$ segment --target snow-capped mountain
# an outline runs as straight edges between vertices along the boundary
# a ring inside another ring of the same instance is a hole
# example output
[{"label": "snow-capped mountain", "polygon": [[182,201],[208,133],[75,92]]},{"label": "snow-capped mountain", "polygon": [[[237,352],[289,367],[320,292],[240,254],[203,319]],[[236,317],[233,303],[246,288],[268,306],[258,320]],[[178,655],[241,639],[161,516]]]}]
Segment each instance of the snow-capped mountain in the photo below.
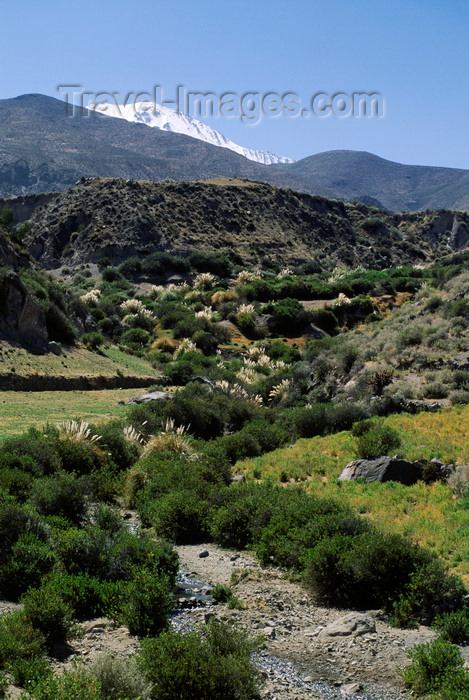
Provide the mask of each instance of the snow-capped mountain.
[{"label": "snow-capped mountain", "polygon": [[267,165],[282,163],[293,163],[293,159],[276,155],[266,151],[245,148],[228,139],[219,132],[206,124],[182,113],[155,103],[142,101],[124,106],[107,103],[89,103],[87,107],[108,116],[124,119],[128,121],[139,123],[158,129],[187,135],[220,147],[227,148],[253,161]]}]

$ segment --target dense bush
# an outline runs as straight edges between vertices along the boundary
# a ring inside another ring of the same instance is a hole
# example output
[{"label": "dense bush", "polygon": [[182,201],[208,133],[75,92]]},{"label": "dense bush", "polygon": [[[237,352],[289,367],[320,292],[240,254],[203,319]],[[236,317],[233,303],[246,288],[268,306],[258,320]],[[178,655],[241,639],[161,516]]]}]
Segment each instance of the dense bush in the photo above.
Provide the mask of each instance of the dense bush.
[{"label": "dense bush", "polygon": [[177,544],[194,544],[206,542],[209,537],[209,519],[208,515],[209,507],[208,503],[203,501],[190,491],[175,491],[164,496],[157,500],[151,505],[150,512],[151,523],[158,535]]},{"label": "dense bush", "polygon": [[357,438],[357,457],[361,459],[371,459],[382,456],[394,454],[400,449],[402,442],[398,432],[378,419],[374,420],[367,420],[354,424],[352,432]]},{"label": "dense bush", "polygon": [[152,696],[155,700],[174,700],[174,698],[196,698],[200,700],[250,700],[258,696],[259,684],[259,673],[250,663],[250,654],[255,644],[248,640],[246,633],[222,622],[211,622],[202,633],[192,632],[183,636],[170,631],[162,633],[157,639],[143,639],[140,660],[141,667],[153,685]]},{"label": "dense bush", "polygon": [[100,700],[146,700],[151,700],[151,686],[138,667],[135,658],[125,659],[119,658],[107,653],[97,657],[87,666],[85,674],[88,679],[95,679],[99,684],[99,696]]},{"label": "dense bush", "polygon": [[[339,535],[322,541],[309,553],[305,568],[305,581],[314,593],[330,604],[349,606],[356,608],[390,607],[392,601],[396,601],[401,591],[411,585],[412,575],[419,571],[424,576],[431,561],[430,553],[410,543],[399,535],[387,535],[371,530],[353,537],[346,535]],[[433,591],[434,596],[438,595],[438,591]]]},{"label": "dense bush", "polygon": [[278,334],[294,335],[302,330],[307,320],[307,314],[302,304],[295,299],[287,297],[271,305],[267,312],[273,314],[272,324],[274,332]]},{"label": "dense bush", "polygon": [[47,308],[45,312],[46,327],[48,334],[50,340],[55,341],[69,345],[73,345],[77,338],[77,331],[65,314],[55,303],[51,303]]},{"label": "dense bush", "polygon": [[438,632],[441,638],[454,644],[466,644],[469,640],[469,616],[467,606],[463,609],[454,611],[436,617],[434,621],[433,626]]},{"label": "dense bush", "polygon": [[405,682],[413,691],[417,695],[425,695],[431,693],[439,693],[434,696],[444,700],[463,700],[469,691],[469,673],[463,669],[463,659],[457,647],[444,640],[438,638],[429,642],[417,645],[407,653],[413,662],[404,669],[403,677]]},{"label": "dense bush", "polygon": [[46,584],[39,588],[31,589],[23,596],[22,601],[24,608],[24,613],[28,622],[43,635],[46,644],[49,649],[56,643],[63,643],[72,635],[72,610],[53,586]]},{"label": "dense bush", "polygon": [[20,696],[20,700],[104,700],[100,690],[100,685],[96,678],[89,676],[83,669],[75,668],[69,671],[65,670],[61,676],[57,675],[47,674],[26,693]]},{"label": "dense bush", "polygon": [[45,656],[45,639],[39,630],[33,627],[22,610],[2,616],[0,620],[0,668],[5,670],[11,674],[15,683],[21,686],[26,682],[37,680],[38,671],[43,674],[48,665]]},{"label": "dense bush", "polygon": [[103,581],[85,574],[68,574],[62,571],[57,571],[48,578],[48,585],[53,588],[64,601],[73,611],[73,616],[79,619],[92,618],[110,614],[115,606],[119,593],[119,584],[115,582]]},{"label": "dense bush", "polygon": [[[75,474],[61,471],[54,475],[37,479],[32,486],[30,501],[40,515],[55,515],[64,517],[74,523],[81,523],[85,518],[87,507],[87,482],[82,478],[77,478]],[[79,446],[75,443],[68,443],[75,447]]]},{"label": "dense bush", "polygon": [[6,599],[16,601],[28,588],[40,585],[41,580],[53,567],[56,561],[56,557],[49,544],[41,540],[36,534],[27,531],[20,535],[12,547],[8,557],[2,559],[0,570],[0,591]]},{"label": "dense bush", "polygon": [[338,318],[332,310],[326,308],[324,309],[318,309],[310,312],[309,317],[312,324],[323,330],[330,335],[334,335],[338,329]]},{"label": "dense bush", "polygon": [[96,349],[105,342],[105,338],[103,334],[99,332],[94,331],[92,332],[84,333],[81,337],[81,342],[88,348],[92,349]]},{"label": "dense bush", "polygon": [[[34,428],[30,428],[26,433],[19,437],[6,438],[1,445],[1,454],[10,453],[22,458],[27,455],[33,460],[40,473],[45,474],[49,474],[59,470],[62,465],[61,460],[57,452],[54,442],[48,437]],[[28,472],[33,464],[29,463]]]},{"label": "dense bush", "polygon": [[142,568],[135,576],[126,591],[126,599],[123,604],[122,619],[129,629],[129,633],[145,637],[158,635],[168,624],[169,616],[175,601],[170,590],[168,579],[155,573]]}]

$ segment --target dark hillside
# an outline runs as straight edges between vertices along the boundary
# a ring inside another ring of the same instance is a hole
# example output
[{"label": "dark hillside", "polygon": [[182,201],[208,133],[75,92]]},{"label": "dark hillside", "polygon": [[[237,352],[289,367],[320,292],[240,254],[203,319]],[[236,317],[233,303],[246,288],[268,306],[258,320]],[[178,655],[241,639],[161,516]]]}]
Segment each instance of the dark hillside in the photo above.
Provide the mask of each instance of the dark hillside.
[{"label": "dark hillside", "polygon": [[192,251],[223,251],[250,265],[262,263],[293,267],[312,260],[322,269],[326,264],[383,268],[398,264],[430,262],[443,253],[461,249],[469,240],[467,225],[468,215],[463,213],[429,211],[418,214],[393,215],[359,204],[353,205],[259,183],[237,179],[227,179],[204,182],[159,183],[118,179],[84,179],[37,210],[31,219],[32,228],[27,240],[30,251],[43,267],[55,268],[61,265],[95,262],[106,255],[115,265],[134,255],[143,256],[159,250],[185,256]]}]

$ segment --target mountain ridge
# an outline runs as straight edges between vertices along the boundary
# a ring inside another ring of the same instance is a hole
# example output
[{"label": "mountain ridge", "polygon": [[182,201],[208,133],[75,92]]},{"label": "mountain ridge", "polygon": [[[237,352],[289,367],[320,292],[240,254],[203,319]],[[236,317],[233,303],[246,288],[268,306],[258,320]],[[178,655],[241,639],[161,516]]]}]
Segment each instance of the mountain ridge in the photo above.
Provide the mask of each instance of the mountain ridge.
[{"label": "mountain ridge", "polygon": [[134,104],[124,105],[105,103],[89,103],[86,107],[110,117],[124,119],[130,122],[143,124],[149,127],[182,134],[205,141],[214,145],[227,148],[253,161],[266,165],[294,162],[293,159],[258,149],[250,149],[239,145],[208,125],[188,115],[178,112],[163,105],[143,101]]},{"label": "mountain ridge", "polygon": [[292,163],[267,165],[254,162],[229,149],[213,145],[192,137],[125,121],[84,109],[74,117],[66,114],[66,103],[45,95],[33,94],[0,101],[0,197],[6,197],[65,190],[83,177],[120,177],[128,179],[160,181],[166,180],[191,181],[222,177],[241,177],[303,192],[346,201],[358,200],[394,212],[433,209],[469,210],[469,170],[437,167],[404,165],[364,152],[342,150],[322,152]]}]

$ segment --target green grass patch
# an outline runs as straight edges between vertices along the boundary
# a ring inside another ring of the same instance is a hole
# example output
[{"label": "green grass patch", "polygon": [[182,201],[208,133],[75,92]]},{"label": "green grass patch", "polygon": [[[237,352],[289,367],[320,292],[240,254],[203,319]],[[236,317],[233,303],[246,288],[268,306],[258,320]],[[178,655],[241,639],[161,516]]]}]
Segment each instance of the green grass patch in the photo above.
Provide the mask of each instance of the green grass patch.
[{"label": "green grass patch", "polygon": [[156,376],[155,370],[143,359],[129,355],[114,347],[105,348],[106,356],[93,352],[84,348],[63,348],[63,354],[58,356],[52,353],[42,354],[35,354],[28,352],[23,348],[11,346],[5,343],[0,343],[0,374],[8,374],[13,373],[20,376],[33,376],[37,375],[74,377],[83,375],[90,376],[115,376],[118,369],[123,375],[144,376]]},{"label": "green grass patch", "polygon": [[47,423],[55,425],[69,419],[76,419],[96,423],[102,423],[120,417],[124,417],[128,409],[118,401],[125,401],[140,393],[145,393],[143,389],[118,389],[114,390],[83,391],[21,392],[8,391],[0,393],[0,439],[13,435],[20,434],[32,426],[39,428]]},{"label": "green grass patch", "polygon": [[[437,552],[453,570],[461,574],[467,583],[469,579],[469,520],[467,510],[449,487],[438,482],[430,485],[421,482],[409,487],[394,482],[376,483],[338,482],[338,477],[347,463],[356,458],[355,449],[356,441],[348,430],[334,435],[299,440],[291,447],[283,448],[256,458],[238,462],[234,469],[236,473],[245,473],[249,479],[268,479],[286,484],[302,482],[310,493],[335,499],[351,507],[385,531],[406,535],[416,542]],[[437,413],[421,413],[417,415],[395,415],[384,419],[384,423],[397,430],[402,440],[404,456],[409,460],[438,457],[446,462],[465,464],[469,459],[469,444],[467,440],[469,429],[469,406],[443,410]]]}]

